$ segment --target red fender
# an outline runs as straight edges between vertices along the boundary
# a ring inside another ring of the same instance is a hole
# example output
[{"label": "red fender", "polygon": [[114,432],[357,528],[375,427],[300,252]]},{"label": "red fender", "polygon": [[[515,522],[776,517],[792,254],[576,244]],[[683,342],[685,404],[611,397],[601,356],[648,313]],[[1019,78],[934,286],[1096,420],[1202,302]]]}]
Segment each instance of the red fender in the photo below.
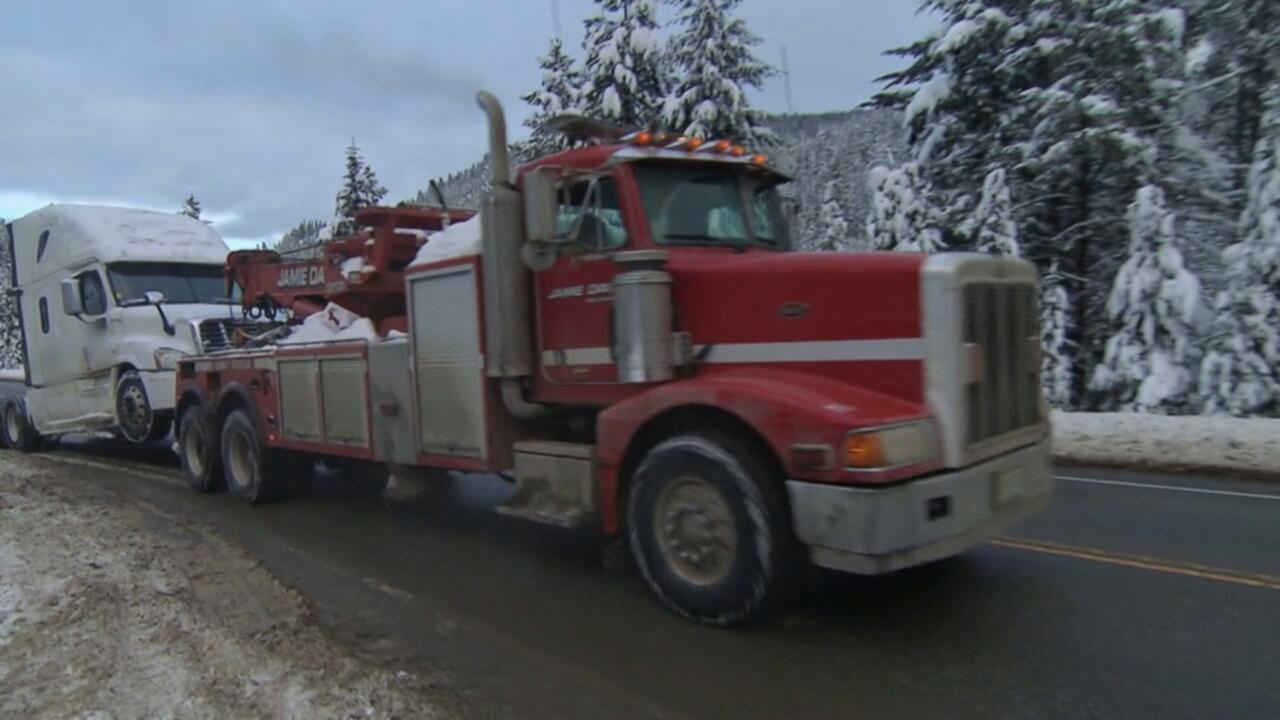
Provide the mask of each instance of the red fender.
[{"label": "red fender", "polygon": [[615,532],[618,526],[616,493],[620,466],[633,438],[647,423],[666,412],[683,407],[708,407],[723,411],[754,429],[768,444],[789,477],[829,482],[850,482],[853,478],[839,469],[821,471],[796,469],[791,463],[790,447],[794,444],[824,444],[839,453],[846,433],[852,429],[916,419],[930,415],[926,406],[825,377],[799,371],[756,366],[737,368],[709,368],[695,377],[659,385],[604,410],[597,418],[596,460],[598,468],[602,523],[606,532]]}]

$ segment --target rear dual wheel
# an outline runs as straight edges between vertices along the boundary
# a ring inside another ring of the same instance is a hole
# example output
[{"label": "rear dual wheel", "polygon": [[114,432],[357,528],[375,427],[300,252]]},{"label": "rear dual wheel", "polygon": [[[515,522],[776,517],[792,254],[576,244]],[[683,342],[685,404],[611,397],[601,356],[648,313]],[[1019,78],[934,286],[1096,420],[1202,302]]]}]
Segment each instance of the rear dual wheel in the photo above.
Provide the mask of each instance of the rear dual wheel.
[{"label": "rear dual wheel", "polygon": [[3,409],[3,431],[5,443],[8,447],[24,453],[34,452],[40,448],[40,436],[32,424],[27,413],[24,401],[18,398],[13,398],[5,403]]},{"label": "rear dual wheel", "polygon": [[249,413],[241,409],[232,411],[225,420],[220,437],[221,464],[227,488],[234,495],[254,504],[264,502],[282,496],[288,483],[306,472],[309,461],[303,456],[286,451],[264,447]]}]

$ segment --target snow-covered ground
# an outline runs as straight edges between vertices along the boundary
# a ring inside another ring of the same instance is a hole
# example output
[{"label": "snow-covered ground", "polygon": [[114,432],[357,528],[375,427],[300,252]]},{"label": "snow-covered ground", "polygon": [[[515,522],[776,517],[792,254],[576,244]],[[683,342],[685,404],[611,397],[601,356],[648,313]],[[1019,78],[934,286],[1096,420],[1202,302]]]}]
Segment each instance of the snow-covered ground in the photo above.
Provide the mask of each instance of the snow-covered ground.
[{"label": "snow-covered ground", "polygon": [[248,717],[329,718],[440,717],[446,714],[432,698],[429,679],[360,659],[332,642],[315,623],[301,598],[228,542],[182,518],[169,517],[90,492],[59,476],[48,462],[0,450],[0,717]]},{"label": "snow-covered ground", "polygon": [[1213,472],[1280,477],[1280,419],[1240,419],[1221,417],[1166,416],[1134,413],[1072,413],[1054,412],[1053,417],[1053,450],[1056,461],[1070,464],[1146,468],[1163,470]]}]

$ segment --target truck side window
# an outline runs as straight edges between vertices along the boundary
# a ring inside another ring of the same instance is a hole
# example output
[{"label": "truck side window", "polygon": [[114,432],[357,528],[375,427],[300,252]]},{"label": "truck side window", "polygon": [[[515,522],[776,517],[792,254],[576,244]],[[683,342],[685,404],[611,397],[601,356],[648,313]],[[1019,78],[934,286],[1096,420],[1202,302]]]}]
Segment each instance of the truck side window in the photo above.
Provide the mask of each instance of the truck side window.
[{"label": "truck side window", "polygon": [[102,315],[107,311],[105,289],[100,276],[96,271],[89,271],[79,276],[79,286],[84,314],[89,315]]},{"label": "truck side window", "polygon": [[47,335],[50,331],[50,322],[47,298],[42,297],[39,302],[39,308],[41,327],[43,333]]},{"label": "truck side window", "polygon": [[561,188],[558,221],[560,234],[566,235],[576,227],[577,252],[584,246],[593,250],[610,250],[626,246],[628,238],[616,186],[610,177],[598,178],[593,188],[591,181],[583,181]]}]

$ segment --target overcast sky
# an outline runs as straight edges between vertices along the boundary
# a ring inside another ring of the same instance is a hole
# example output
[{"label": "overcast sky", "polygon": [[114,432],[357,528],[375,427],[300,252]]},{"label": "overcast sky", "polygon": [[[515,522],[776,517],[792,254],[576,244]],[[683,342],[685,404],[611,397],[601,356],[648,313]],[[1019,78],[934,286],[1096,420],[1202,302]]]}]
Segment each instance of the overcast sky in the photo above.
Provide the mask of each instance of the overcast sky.
[{"label": "overcast sky", "polygon": [[[335,3],[270,0],[225,0],[196,3],[152,1],[44,0],[4,4],[0,25],[0,217],[13,219],[51,202],[90,202],[176,210],[188,193],[195,193],[218,231],[236,243],[272,240],[304,218],[329,218],[342,172],[344,148],[353,136],[389,191],[388,201],[408,197],[433,178],[465,167],[484,153],[485,133],[473,94],[483,87],[504,101],[513,138],[525,135],[521,94],[539,83],[536,61],[555,29],[551,0],[397,0]],[[915,13],[916,0],[743,0],[742,15],[763,41],[757,53],[776,65],[786,45],[795,112],[849,109],[875,91],[874,77],[898,66],[881,51],[916,39],[934,24]],[[558,0],[561,32],[567,47],[578,48],[591,0]],[[766,111],[788,110],[781,78],[775,78],[753,100]],[[664,4],[662,21],[673,14]]]}]

